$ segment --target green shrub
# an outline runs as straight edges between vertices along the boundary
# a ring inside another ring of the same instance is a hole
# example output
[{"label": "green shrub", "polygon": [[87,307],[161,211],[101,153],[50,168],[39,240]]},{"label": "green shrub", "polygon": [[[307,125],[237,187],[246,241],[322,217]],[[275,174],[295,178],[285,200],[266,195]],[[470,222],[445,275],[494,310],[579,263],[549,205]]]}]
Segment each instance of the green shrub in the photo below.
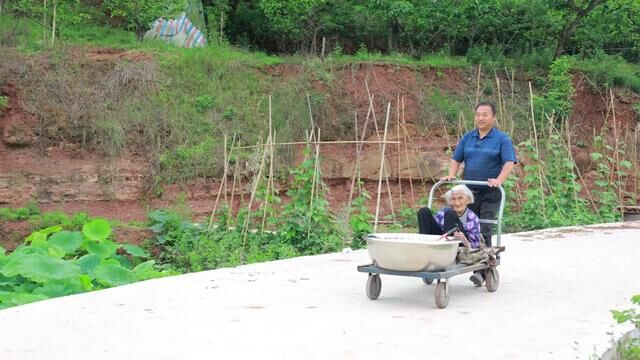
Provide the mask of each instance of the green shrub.
[{"label": "green shrub", "polygon": [[228,121],[229,121],[233,120],[236,115],[237,112],[236,111],[233,107],[228,107],[223,111],[222,116],[223,120]]},{"label": "green shrub", "polygon": [[0,208],[0,219],[9,221],[26,220],[34,216],[40,215],[40,210],[36,202],[30,202],[23,208]]},{"label": "green shrub", "polygon": [[196,110],[200,113],[204,113],[208,111],[213,109],[215,106],[215,102],[213,97],[209,95],[202,95],[195,98],[195,104]]}]

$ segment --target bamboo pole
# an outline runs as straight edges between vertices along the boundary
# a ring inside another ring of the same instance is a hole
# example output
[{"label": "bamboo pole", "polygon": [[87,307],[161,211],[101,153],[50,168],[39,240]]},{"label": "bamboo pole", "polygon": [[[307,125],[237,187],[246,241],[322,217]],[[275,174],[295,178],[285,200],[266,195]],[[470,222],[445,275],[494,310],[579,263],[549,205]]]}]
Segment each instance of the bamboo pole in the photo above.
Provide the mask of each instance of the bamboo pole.
[{"label": "bamboo pole", "polygon": [[422,163],[425,169],[426,170],[431,181],[433,181],[436,179],[433,175],[429,169],[429,165],[420,152],[415,142],[411,136],[412,135],[408,134],[408,137],[412,144],[414,150],[417,155],[416,161],[420,160]]},{"label": "bamboo pole", "polygon": [[[410,163],[409,159],[407,141],[407,137],[406,122],[404,108],[405,110],[404,101],[404,96],[402,99],[402,120],[403,140],[405,153],[406,163],[407,169],[410,169]],[[416,202],[414,189],[413,184],[412,177],[413,176],[409,175],[409,179],[410,191],[412,199],[413,206],[415,206]]]},{"label": "bamboo pole", "polygon": [[[387,188],[389,204],[392,215],[395,220],[395,214],[392,195],[391,193],[391,189],[389,181],[388,170],[388,166],[383,168],[385,176],[385,181]],[[379,130],[377,125],[377,121],[375,109],[372,112],[373,121],[380,149],[384,149],[385,144],[381,144],[381,140]],[[371,95],[367,82],[365,82],[365,85],[371,106],[373,109],[373,98]],[[386,143],[386,137],[384,141]],[[389,105],[390,107],[390,102]]]},{"label": "bamboo pole", "polygon": [[481,64],[478,65],[477,80],[476,97],[475,102],[475,106],[477,106],[479,102],[480,90],[480,86],[481,68]]},{"label": "bamboo pole", "polygon": [[207,231],[210,231],[212,226],[214,217],[217,210],[218,203],[220,198],[223,187],[223,183],[226,179],[228,169],[227,150],[227,136],[228,135],[224,134],[223,142],[224,154],[224,166],[223,177],[222,181],[219,186],[214,206],[211,213],[210,218],[207,229]]},{"label": "bamboo pole", "polygon": [[[352,203],[355,186],[357,177],[359,182],[359,176],[358,176],[360,164],[360,150],[357,144],[356,146],[356,160],[354,166],[354,170],[352,178],[347,206],[347,219],[350,215],[351,207]],[[359,135],[358,128],[357,113],[354,114],[354,118],[355,136],[357,142]]]},{"label": "bamboo pole", "polygon": [[530,101],[531,117],[534,133],[534,141],[536,153],[538,164],[538,169],[540,185],[541,194],[542,202],[542,215],[546,222],[545,200],[544,189],[542,181],[543,176],[542,172],[541,161],[537,136],[537,132],[536,128],[534,111],[533,98],[532,86],[530,82],[529,83],[530,97]]},{"label": "bamboo pole", "polygon": [[610,97],[613,120],[614,132],[614,154],[615,164],[613,164],[612,168],[617,179],[616,184],[618,192],[618,199],[621,218],[623,218],[624,214],[624,200],[623,189],[624,185],[622,181],[622,176],[620,170],[620,149],[618,127],[616,114],[615,110],[614,99],[614,95],[612,89],[608,89],[610,90]]},{"label": "bamboo pole", "polygon": [[[634,194],[638,197],[638,172],[640,172],[638,168],[638,164],[640,161],[640,159],[638,159],[638,125],[636,122],[636,126],[633,132],[633,159],[634,159],[633,163],[635,167],[634,167],[633,171],[635,179],[633,183],[634,190]],[[636,202],[638,201],[636,198]]]},{"label": "bamboo pole", "polygon": [[[382,183],[382,174],[384,167],[385,156],[385,152],[386,144],[383,142],[381,154],[381,158],[379,172],[379,177],[377,195],[376,211],[374,223],[374,232],[376,232],[378,224],[380,208],[380,203]],[[388,102],[387,108],[387,112],[386,116],[384,133],[383,138],[386,141],[390,109],[391,104]]]},{"label": "bamboo pole", "polygon": [[53,0],[53,7],[52,26],[52,33],[50,46],[52,47],[54,46],[55,38],[55,34],[57,18],[56,14],[57,12],[57,0]]},{"label": "bamboo pole", "polygon": [[502,100],[500,82],[499,78],[496,74],[496,81],[498,96],[498,109],[499,113],[500,121],[496,121],[499,128],[502,126],[499,124],[505,124],[504,118],[504,114],[502,106]]},{"label": "bamboo pole", "polygon": [[[399,196],[399,209],[403,209],[402,179],[400,172],[401,165],[400,163],[401,159],[400,158],[401,151],[400,150],[400,117],[401,109],[400,98],[399,93],[397,98],[396,119],[396,134],[398,141],[396,149],[397,171],[398,182]],[[402,99],[404,102],[404,97]]]},{"label": "bamboo pole", "polygon": [[373,110],[373,101],[370,101],[361,137],[359,142],[359,135],[357,123],[357,112],[355,115],[356,144],[356,165],[354,169],[354,174],[352,178],[352,182],[350,190],[349,201],[349,208],[348,213],[350,214],[352,198],[355,187],[356,177],[358,182],[360,181],[361,167],[360,169],[361,164],[360,163],[362,147],[363,146],[362,142],[366,136],[367,127]]},{"label": "bamboo pole", "polygon": [[[230,205],[228,209],[226,228],[227,229],[224,230],[229,229],[230,225],[231,218],[233,213],[233,204],[235,196],[236,184],[237,179],[238,177],[239,163],[238,158],[235,163],[233,180],[231,194],[231,198]],[[240,205],[242,201],[241,199],[240,203]],[[240,190],[243,191],[243,189]]]},{"label": "bamboo pole", "polygon": [[[316,155],[315,160],[316,158],[314,170],[316,175],[316,183],[315,200],[318,201],[319,197],[321,191],[323,191],[322,184],[322,175],[320,165],[321,167],[320,160],[320,148],[319,144],[316,144]],[[318,128],[317,135],[318,141],[320,138],[320,128]]]},{"label": "bamboo pole", "polygon": [[[311,191],[309,206],[309,212],[307,217],[308,223],[307,238],[309,237],[311,230],[311,225],[313,207],[314,195],[317,196],[318,191],[315,189],[320,185],[320,181],[317,181],[318,176],[319,172],[319,163],[320,147],[317,143],[315,146],[315,160]],[[320,138],[320,130],[318,127],[318,132],[317,137],[318,141]]]},{"label": "bamboo pole", "polygon": [[47,41],[48,28],[47,23],[47,0],[44,0],[43,3],[43,45],[44,47]]},{"label": "bamboo pole", "polygon": [[224,41],[224,11],[221,11],[220,26],[220,31],[219,36],[220,36],[219,40],[219,44],[222,45]]},{"label": "bamboo pole", "polygon": [[310,101],[310,96],[308,92],[307,93],[307,98],[308,108],[310,120],[311,126],[311,130],[313,130],[315,126],[314,123],[312,111]]},{"label": "bamboo pole", "polygon": [[243,228],[243,252],[246,245],[246,241],[247,237],[248,229],[250,222],[251,211],[255,197],[262,175],[267,153],[267,149],[263,149],[261,161],[257,176],[254,178],[254,182],[247,211]]},{"label": "bamboo pole", "polygon": [[263,215],[261,223],[261,232],[265,231],[264,230],[265,222],[267,213],[267,209],[269,204],[269,198],[271,194],[273,181],[274,165],[274,147],[273,145],[275,136],[272,127],[272,98],[270,94],[268,97],[268,105],[269,109],[268,118],[268,127],[269,131],[268,140],[270,156],[270,160],[269,175],[267,182],[267,188],[265,194],[265,198],[263,202]]},{"label": "bamboo pole", "polygon": [[[269,196],[271,180],[272,172],[273,168],[272,165],[273,165],[272,161],[273,157],[270,156],[269,178],[267,180],[267,188],[265,192],[265,197],[262,204],[263,213],[261,221],[261,232],[264,232],[264,229],[267,212],[267,208],[269,203]],[[272,136],[270,133],[267,139],[268,144],[272,144]],[[273,153],[273,146],[264,149],[271,154]]]},{"label": "bamboo pole", "polygon": [[[412,148],[414,152],[416,165],[420,179],[423,191],[423,194],[427,192],[426,182],[422,171],[421,164],[421,160],[423,165],[425,162],[421,155],[419,150],[416,145],[411,136],[405,128],[406,135],[410,142],[411,142]],[[427,165],[423,166],[429,171]]]}]

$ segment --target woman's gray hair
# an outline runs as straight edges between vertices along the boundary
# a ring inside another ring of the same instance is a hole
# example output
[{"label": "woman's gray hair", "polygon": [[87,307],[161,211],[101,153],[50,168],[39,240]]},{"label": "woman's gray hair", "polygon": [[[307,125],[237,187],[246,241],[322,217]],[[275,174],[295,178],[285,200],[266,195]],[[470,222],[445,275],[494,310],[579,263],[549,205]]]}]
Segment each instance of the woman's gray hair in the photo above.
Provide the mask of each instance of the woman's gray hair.
[{"label": "woman's gray hair", "polygon": [[446,200],[447,204],[450,204],[453,193],[458,192],[462,192],[469,200],[469,204],[474,203],[474,197],[473,193],[467,186],[463,184],[460,184],[453,187],[443,195],[444,199]]}]

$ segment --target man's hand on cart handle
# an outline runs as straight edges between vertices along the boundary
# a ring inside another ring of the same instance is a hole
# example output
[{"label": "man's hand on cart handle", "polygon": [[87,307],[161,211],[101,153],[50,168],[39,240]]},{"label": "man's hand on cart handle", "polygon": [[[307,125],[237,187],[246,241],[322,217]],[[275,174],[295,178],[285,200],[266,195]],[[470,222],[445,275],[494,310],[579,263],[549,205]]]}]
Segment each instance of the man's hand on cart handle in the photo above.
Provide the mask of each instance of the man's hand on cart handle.
[{"label": "man's hand on cart handle", "polygon": [[498,187],[503,184],[502,183],[499,179],[490,178],[492,179],[488,179],[488,186],[491,187]]}]

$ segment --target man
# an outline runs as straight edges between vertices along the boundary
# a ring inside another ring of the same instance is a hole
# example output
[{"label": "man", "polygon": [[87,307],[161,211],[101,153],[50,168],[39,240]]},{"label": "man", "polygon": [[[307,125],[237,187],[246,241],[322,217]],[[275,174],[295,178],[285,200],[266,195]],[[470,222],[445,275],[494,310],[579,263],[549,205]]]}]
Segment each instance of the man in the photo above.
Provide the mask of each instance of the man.
[{"label": "man", "polygon": [[[516,160],[515,152],[509,136],[495,128],[496,114],[495,104],[489,102],[480,102],[475,109],[475,129],[467,133],[462,137],[457,145],[450,162],[448,175],[440,180],[450,180],[455,179],[461,163],[464,163],[463,180],[487,181],[489,186],[469,186],[475,196],[475,202],[469,205],[470,209],[482,219],[495,219],[498,211],[501,199],[501,194],[498,187],[503,184],[512,171]],[[481,231],[487,246],[491,246],[492,224],[481,224]],[[482,277],[477,273],[470,278],[478,286],[482,284]]]}]

